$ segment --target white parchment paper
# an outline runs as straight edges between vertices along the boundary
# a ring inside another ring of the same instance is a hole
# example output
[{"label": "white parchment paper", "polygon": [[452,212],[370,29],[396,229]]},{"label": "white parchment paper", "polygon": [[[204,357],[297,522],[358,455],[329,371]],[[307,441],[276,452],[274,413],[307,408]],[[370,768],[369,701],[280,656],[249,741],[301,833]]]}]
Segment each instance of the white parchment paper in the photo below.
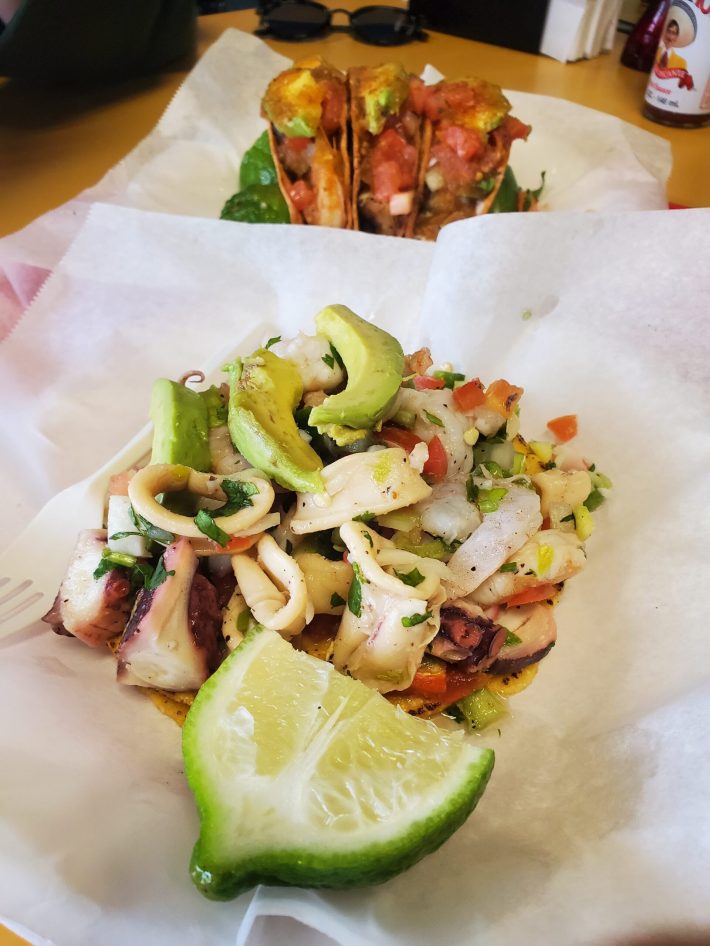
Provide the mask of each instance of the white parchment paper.
[{"label": "white parchment paper", "polygon": [[[0,644],[0,912],[62,946],[150,944],[171,946],[296,943],[282,917],[292,917],[320,931],[303,942],[383,946],[554,944],[604,946],[647,931],[709,925],[710,830],[705,813],[710,781],[706,734],[710,708],[707,632],[710,426],[710,333],[707,320],[708,274],[696,266],[710,212],[498,216],[453,225],[433,245],[314,228],[254,227],[97,205],[66,257],[0,351],[2,536],[8,541],[54,492],[100,465],[145,422],[153,378],[198,367],[231,346],[248,350],[271,335],[308,328],[321,305],[341,301],[399,336],[406,350],[429,343],[436,357],[489,380],[502,376],[524,386],[523,432],[541,438],[548,417],[578,413],[580,447],[615,483],[608,502],[597,512],[587,569],[570,583],[558,611],[559,640],[531,688],[512,701],[512,719],[480,738],[497,749],[496,771],[475,815],[448,843],[409,872],[378,888],[337,893],[266,889],[228,904],[207,903],[192,887],[186,870],[198,823],[182,774],[178,729],[139,694],[115,683],[113,660],[38,626]],[[52,555],[50,534],[36,554]]]}]

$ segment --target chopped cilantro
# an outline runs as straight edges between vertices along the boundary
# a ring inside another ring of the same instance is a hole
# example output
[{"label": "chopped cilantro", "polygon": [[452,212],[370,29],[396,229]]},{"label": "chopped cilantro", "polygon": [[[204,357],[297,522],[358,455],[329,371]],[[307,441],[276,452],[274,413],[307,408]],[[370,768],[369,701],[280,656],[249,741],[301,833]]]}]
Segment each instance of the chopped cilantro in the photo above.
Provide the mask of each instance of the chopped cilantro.
[{"label": "chopped cilantro", "polygon": [[456,382],[465,380],[465,375],[460,373],[441,370],[433,371],[433,377],[439,378],[443,380],[446,388],[453,389]]},{"label": "chopped cilantro", "polygon": [[130,516],[139,533],[151,541],[163,546],[167,546],[173,543],[175,539],[174,535],[168,531],[154,525],[140,515],[131,507],[130,510]]},{"label": "chopped cilantro", "polygon": [[281,335],[269,338],[265,346],[267,350],[277,343],[281,341],[282,337]]},{"label": "chopped cilantro", "polygon": [[346,604],[345,600],[336,592],[331,595],[330,602],[331,607],[339,607]]},{"label": "chopped cilantro", "polygon": [[598,508],[606,499],[599,489],[594,489],[584,501],[583,505],[591,512]]},{"label": "chopped cilantro", "polygon": [[499,570],[503,573],[507,573],[509,572],[516,573],[518,568],[517,562],[509,562],[511,563],[506,563],[501,566]]},{"label": "chopped cilantro", "polygon": [[505,640],[504,646],[511,646],[516,645],[522,643],[521,638],[514,633],[508,629]]},{"label": "chopped cilantro", "polygon": [[345,365],[343,360],[339,353],[336,349],[331,342],[329,345],[332,357],[342,370],[345,370]]},{"label": "chopped cilantro", "polygon": [[423,414],[429,422],[438,426],[443,427],[444,425],[443,421],[435,415],[423,409]]},{"label": "chopped cilantro", "polygon": [[227,545],[231,537],[216,524],[213,518],[207,510],[201,509],[194,518],[195,526],[205,535],[223,547]]},{"label": "chopped cilantro", "polygon": [[362,597],[361,574],[359,566],[355,563],[352,564],[354,575],[349,591],[347,602],[349,610],[358,618],[361,616],[362,608]]},{"label": "chopped cilantro", "polygon": [[410,628],[418,625],[428,620],[432,617],[432,613],[427,611],[424,614],[416,613],[409,616],[402,617],[401,622],[405,628]]},{"label": "chopped cilantro", "polygon": [[476,503],[478,496],[479,489],[474,482],[472,475],[469,475],[466,481],[466,496],[468,501],[472,503]]},{"label": "chopped cilantro", "polygon": [[375,513],[367,511],[353,517],[353,521],[363,523],[367,523],[371,521],[375,518]]},{"label": "chopped cilantro", "polygon": [[221,507],[208,513],[213,516],[227,516],[232,515],[242,509],[254,505],[250,497],[259,492],[258,488],[254,483],[247,481],[224,479],[220,485],[227,498],[227,502]]},{"label": "chopped cilantro", "polygon": [[415,566],[409,573],[399,572],[395,571],[395,573],[400,580],[405,584],[412,587],[416,587],[424,581],[424,577]]},{"label": "chopped cilantro", "polygon": [[332,355],[327,354],[322,356],[322,361],[332,370],[335,364],[335,360]]},{"label": "chopped cilantro", "polygon": [[154,590],[166,580],[168,576],[175,576],[175,570],[166,571],[164,564],[163,556],[161,556],[150,578],[146,581],[145,586],[146,590]]}]

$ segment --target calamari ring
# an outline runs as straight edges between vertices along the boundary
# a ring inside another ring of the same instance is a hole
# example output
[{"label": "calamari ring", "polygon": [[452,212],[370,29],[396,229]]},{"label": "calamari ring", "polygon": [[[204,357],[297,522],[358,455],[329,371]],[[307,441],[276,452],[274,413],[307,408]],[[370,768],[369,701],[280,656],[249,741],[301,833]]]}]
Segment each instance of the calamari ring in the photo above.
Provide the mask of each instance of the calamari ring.
[{"label": "calamari ring", "polygon": [[228,499],[221,487],[222,480],[249,482],[257,486],[258,492],[250,496],[251,504],[228,516],[214,516],[214,523],[228,535],[238,535],[251,527],[268,513],[274,501],[274,490],[269,481],[253,469],[226,475],[199,472],[187,466],[172,464],[150,464],[135,474],[128,484],[128,493],[133,509],[152,524],[177,535],[193,538],[204,538],[203,534],[191,517],[172,512],[157,502],[156,497],[159,493],[188,491],[200,496],[223,501]]}]

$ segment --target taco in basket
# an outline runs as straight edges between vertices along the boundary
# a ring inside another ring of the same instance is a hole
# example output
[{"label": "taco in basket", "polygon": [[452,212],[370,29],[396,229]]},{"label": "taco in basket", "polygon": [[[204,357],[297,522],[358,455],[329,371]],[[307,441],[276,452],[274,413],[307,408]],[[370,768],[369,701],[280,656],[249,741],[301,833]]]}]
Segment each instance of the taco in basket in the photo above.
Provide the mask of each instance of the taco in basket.
[{"label": "taco in basket", "polygon": [[262,100],[262,114],[269,122],[269,139],[279,185],[288,206],[291,222],[346,228],[350,227],[350,166],[347,142],[347,89],[344,75],[317,56],[301,61],[272,80]]},{"label": "taco in basket", "polygon": [[389,63],[374,67],[360,67],[349,70],[350,107],[353,161],[352,213],[354,229],[394,236],[412,236],[418,197],[417,185],[422,154],[422,115],[413,110],[410,95],[411,76],[399,65]]},{"label": "taco in basket", "polygon": [[498,86],[480,79],[467,78],[456,81],[443,81],[429,87],[416,79],[411,82],[411,103],[416,112],[424,116],[423,139],[423,158],[420,166],[418,211],[413,234],[420,239],[435,239],[441,227],[450,222],[487,213],[491,210],[503,182],[513,141],[527,138],[532,128],[509,114],[511,106]]}]

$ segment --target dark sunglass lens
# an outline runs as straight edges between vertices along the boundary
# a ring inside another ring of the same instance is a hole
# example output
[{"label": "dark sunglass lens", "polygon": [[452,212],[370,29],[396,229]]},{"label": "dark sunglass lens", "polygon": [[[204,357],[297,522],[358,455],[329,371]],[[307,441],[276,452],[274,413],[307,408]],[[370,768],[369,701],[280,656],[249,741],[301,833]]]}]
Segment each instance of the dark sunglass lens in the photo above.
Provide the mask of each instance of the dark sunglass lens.
[{"label": "dark sunglass lens", "polygon": [[411,40],[416,30],[414,19],[408,12],[391,7],[381,6],[371,6],[362,8],[353,14],[351,20],[351,28],[358,38],[367,43],[378,45],[396,45],[405,43]]},{"label": "dark sunglass lens", "polygon": [[329,26],[330,15],[328,10],[319,4],[314,3],[286,2],[274,5],[262,18],[262,23],[274,37],[289,40],[306,39],[317,35],[325,30]]}]

